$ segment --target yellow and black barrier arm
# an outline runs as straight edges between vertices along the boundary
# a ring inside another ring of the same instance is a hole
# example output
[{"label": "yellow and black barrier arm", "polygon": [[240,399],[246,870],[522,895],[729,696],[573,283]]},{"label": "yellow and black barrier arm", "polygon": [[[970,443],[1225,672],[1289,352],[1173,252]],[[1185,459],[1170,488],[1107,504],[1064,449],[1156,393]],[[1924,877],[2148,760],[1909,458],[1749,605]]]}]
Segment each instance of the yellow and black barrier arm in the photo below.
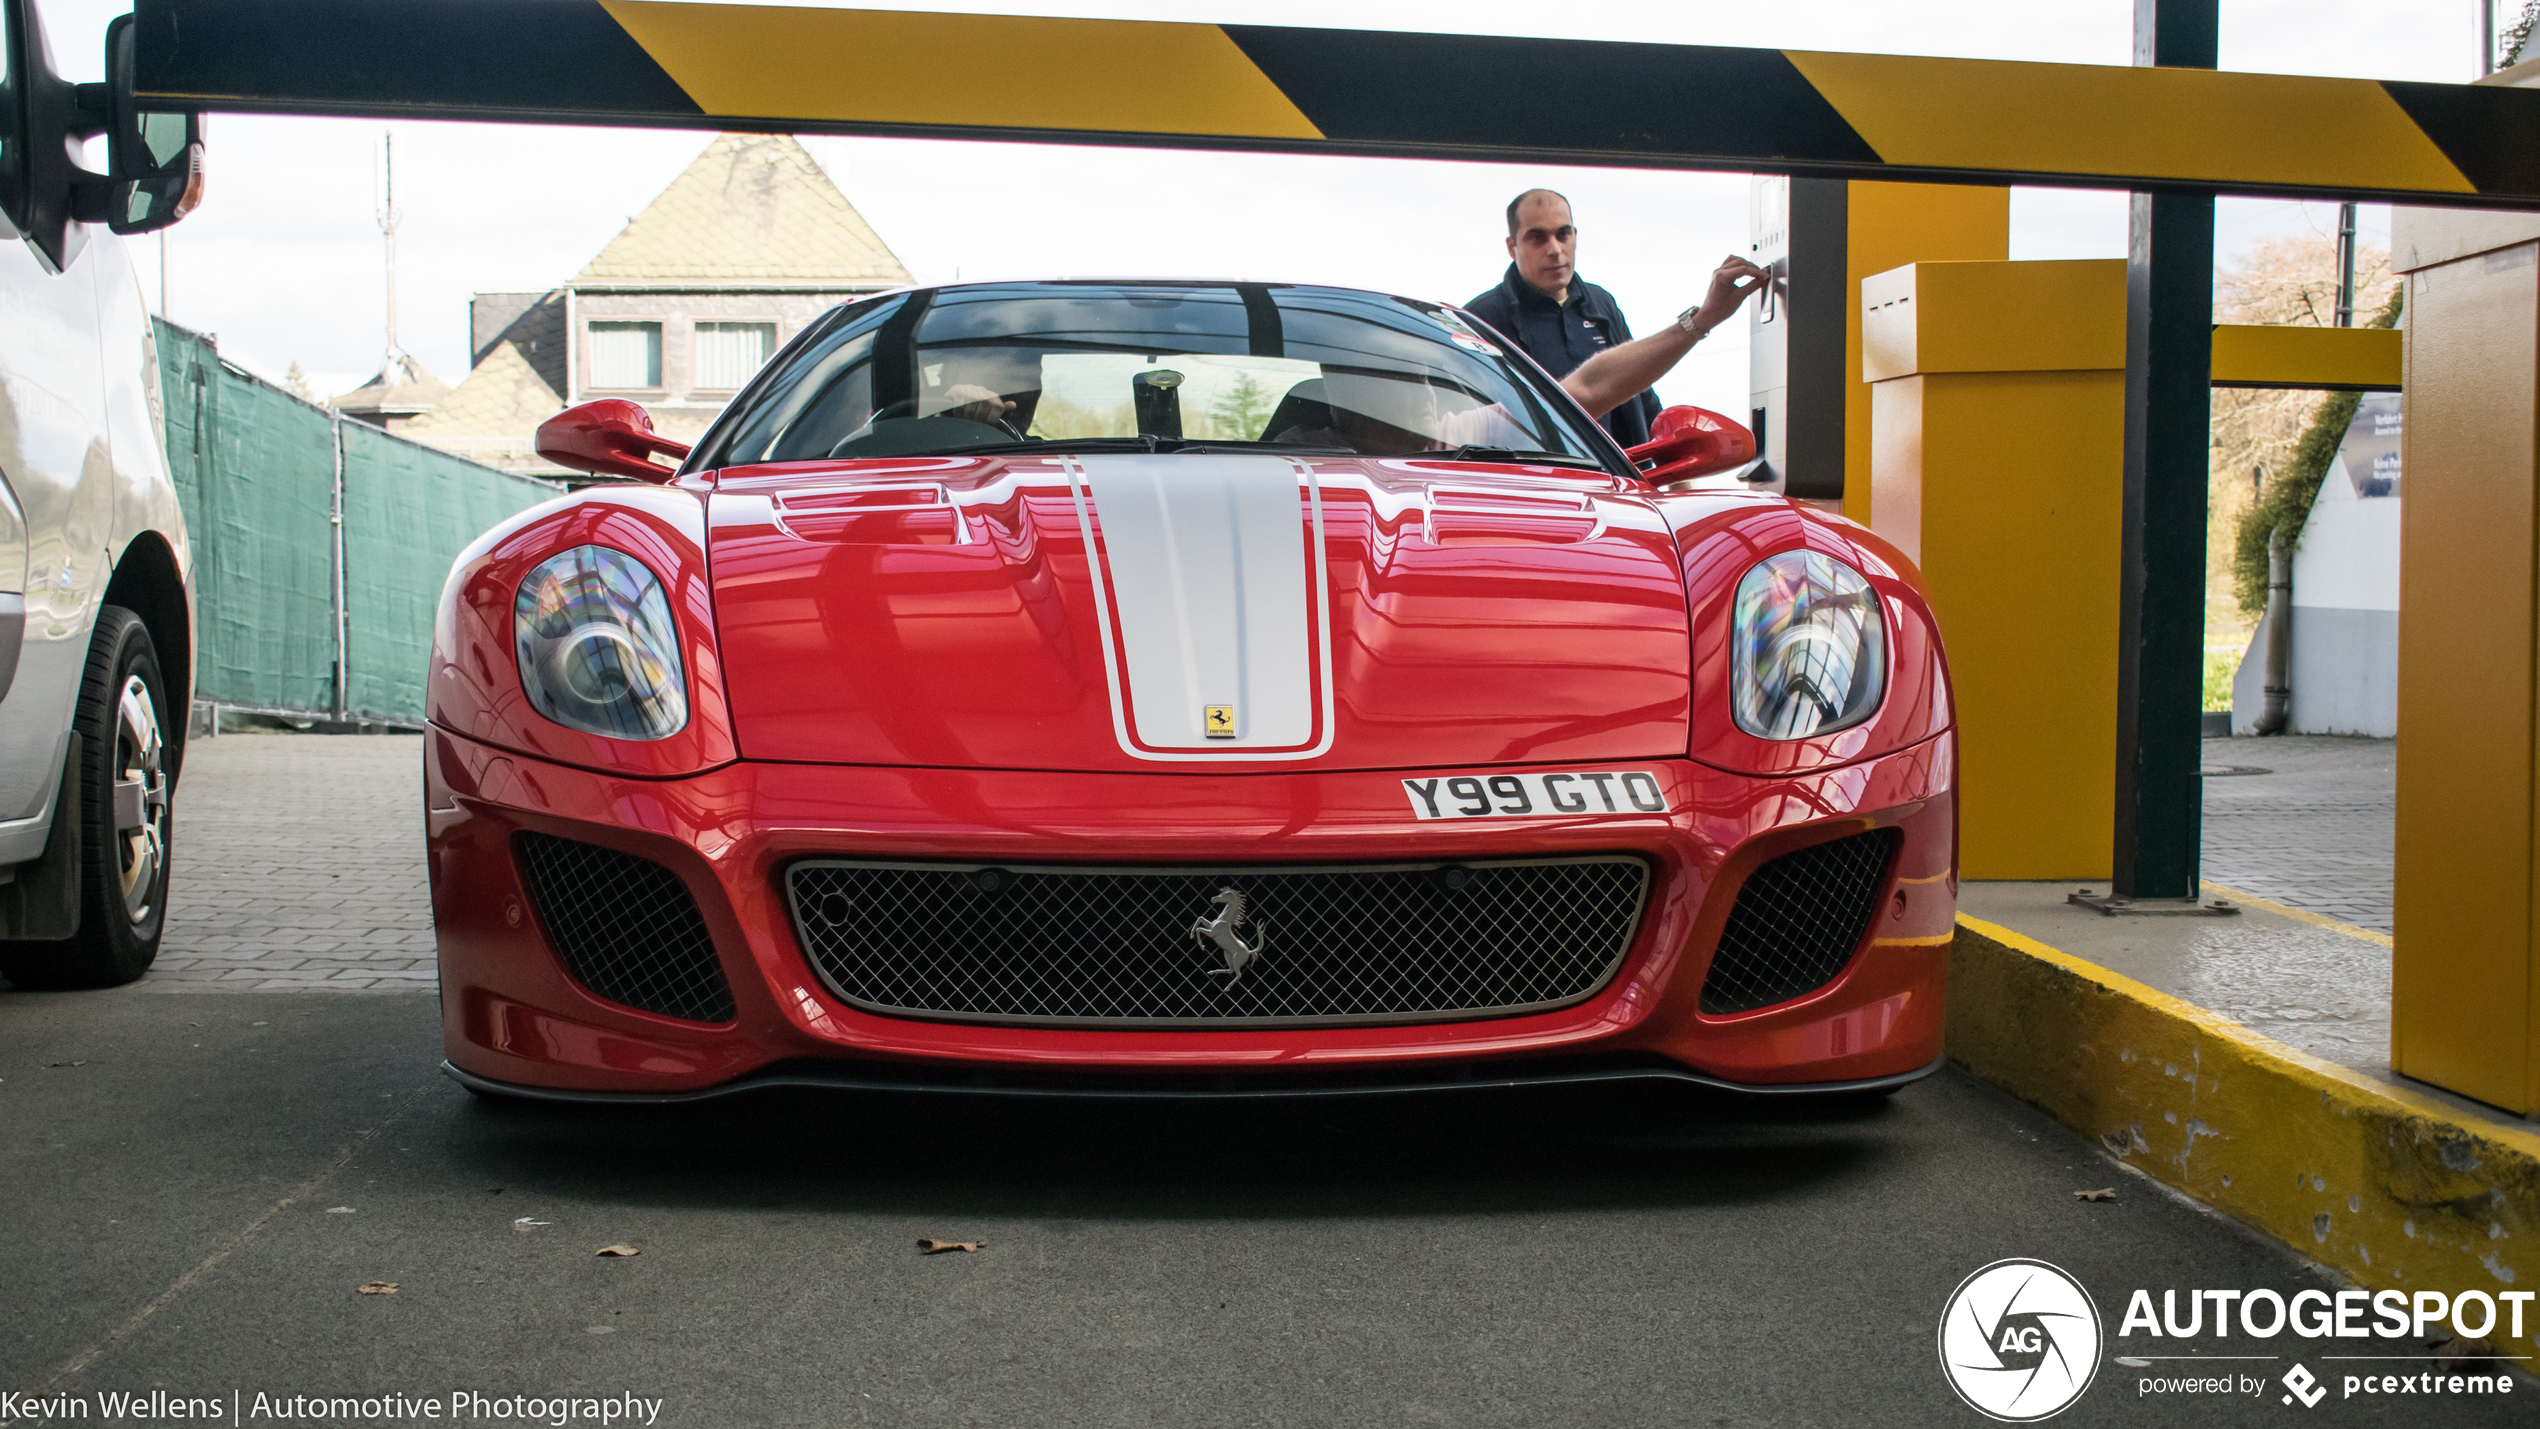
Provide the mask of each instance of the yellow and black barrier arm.
[{"label": "yellow and black barrier arm", "polygon": [[1780,172],[1818,176],[2191,190],[2518,207],[2540,206],[2540,92],[2497,87],[2150,68],[1463,35],[634,0],[138,0],[138,82],[144,97],[203,110],[758,129]]}]

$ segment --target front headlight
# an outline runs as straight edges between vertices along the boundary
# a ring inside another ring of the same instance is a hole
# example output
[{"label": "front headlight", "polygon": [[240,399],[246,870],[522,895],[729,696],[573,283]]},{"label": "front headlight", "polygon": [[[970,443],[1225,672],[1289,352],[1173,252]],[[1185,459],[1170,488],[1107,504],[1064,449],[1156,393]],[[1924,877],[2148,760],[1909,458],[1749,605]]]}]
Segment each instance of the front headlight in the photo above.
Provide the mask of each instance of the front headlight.
[{"label": "front headlight", "polygon": [[1814,552],[1792,551],[1765,559],[1743,576],[1735,596],[1732,696],[1735,721],[1745,732],[1766,739],[1793,740],[1832,732],[1867,720],[1879,706],[1886,665],[1884,630],[1876,597],[1864,576],[1841,562]]},{"label": "front headlight", "polygon": [[585,544],[540,563],[521,583],[514,606],[517,667],[533,706],[545,717],[578,731],[631,740],[658,740],[676,733],[687,723],[688,711],[677,632],[662,585],[651,569],[632,557],[605,547]]}]

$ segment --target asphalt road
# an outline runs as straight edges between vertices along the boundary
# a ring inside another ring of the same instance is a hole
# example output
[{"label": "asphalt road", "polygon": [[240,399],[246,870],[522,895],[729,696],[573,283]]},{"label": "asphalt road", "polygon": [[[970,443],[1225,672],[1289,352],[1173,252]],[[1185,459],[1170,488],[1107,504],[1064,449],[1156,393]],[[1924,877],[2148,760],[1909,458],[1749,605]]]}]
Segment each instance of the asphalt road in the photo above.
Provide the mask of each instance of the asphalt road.
[{"label": "asphalt road", "polygon": [[[255,1395],[634,1394],[666,1401],[657,1422],[680,1425],[1979,1425],[1938,1372],[1935,1321],[1960,1279],[1995,1258],[2030,1255],[2063,1265],[2091,1289],[2112,1334],[2130,1288],[2327,1284],[2305,1261],[2159,1190],[2028,1108],[1953,1071],[1871,1107],[1760,1110],[1654,1096],[1473,1094],[1379,1103],[1137,1106],[802,1094],[670,1111],[482,1105],[443,1078],[429,994],[167,996],[0,993],[0,1390]],[[2129,1369],[2111,1363],[2061,1424],[2281,1422],[2279,1397],[2146,1401]],[[2527,1378],[2508,1402],[2325,1402],[2322,1420],[2462,1424],[2529,1422],[2540,1393]],[[2284,1340],[2198,1343],[2205,1353],[2304,1353]],[[979,1252],[920,1255],[919,1236],[985,1241]],[[2073,1190],[2114,1184],[2116,1203],[2079,1204]]]}]

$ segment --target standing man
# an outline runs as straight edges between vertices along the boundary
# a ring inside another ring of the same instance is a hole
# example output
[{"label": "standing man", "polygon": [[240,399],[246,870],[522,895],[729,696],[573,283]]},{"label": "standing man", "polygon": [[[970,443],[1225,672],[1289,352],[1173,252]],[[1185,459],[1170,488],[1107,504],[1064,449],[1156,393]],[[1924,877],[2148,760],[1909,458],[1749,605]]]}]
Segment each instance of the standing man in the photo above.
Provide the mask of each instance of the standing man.
[{"label": "standing man", "polygon": [[[1530,189],[1508,204],[1506,248],[1513,262],[1499,285],[1463,305],[1521,348],[1556,379],[1566,379],[1596,355],[1634,342],[1630,328],[1609,292],[1575,277],[1576,230],[1567,198],[1549,189]],[[1641,383],[1600,417],[1619,444],[1628,447],[1646,442],[1661,404],[1647,385],[1670,368],[1715,325],[1732,315],[1764,277],[1763,270],[1732,256],[1715,273],[1704,302],[1635,350],[1629,367]],[[1619,364],[1598,364],[1602,376]]]}]

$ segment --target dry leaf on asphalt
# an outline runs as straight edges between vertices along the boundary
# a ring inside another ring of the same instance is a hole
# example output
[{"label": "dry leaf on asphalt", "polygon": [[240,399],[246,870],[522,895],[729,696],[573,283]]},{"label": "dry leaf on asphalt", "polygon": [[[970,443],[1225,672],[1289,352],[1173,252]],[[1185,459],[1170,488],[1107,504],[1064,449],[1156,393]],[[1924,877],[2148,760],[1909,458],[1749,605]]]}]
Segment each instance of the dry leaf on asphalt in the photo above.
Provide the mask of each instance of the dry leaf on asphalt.
[{"label": "dry leaf on asphalt", "polygon": [[2095,1190],[2074,1191],[2072,1194],[2076,1200],[2088,1202],[2114,1202],[2117,1198],[2116,1188],[2112,1186]]},{"label": "dry leaf on asphalt", "polygon": [[2456,1336],[2437,1345],[2431,1351],[2432,1357],[2439,1363],[2457,1363],[2482,1360],[2492,1357],[2496,1351],[2488,1339]]},{"label": "dry leaf on asphalt", "polygon": [[357,1287],[357,1293],[364,1295],[392,1295],[398,1292],[399,1286],[397,1282],[373,1281]]},{"label": "dry leaf on asphalt", "polygon": [[622,1243],[602,1247],[595,1254],[599,1257],[632,1257],[642,1254],[639,1248]]},{"label": "dry leaf on asphalt", "polygon": [[51,1067],[59,1068],[85,1066],[87,1062],[83,1059],[47,1064]]},{"label": "dry leaf on asphalt", "polygon": [[921,1237],[916,1243],[922,1252],[930,1255],[953,1251],[975,1252],[984,1247],[985,1241],[955,1241]]}]

